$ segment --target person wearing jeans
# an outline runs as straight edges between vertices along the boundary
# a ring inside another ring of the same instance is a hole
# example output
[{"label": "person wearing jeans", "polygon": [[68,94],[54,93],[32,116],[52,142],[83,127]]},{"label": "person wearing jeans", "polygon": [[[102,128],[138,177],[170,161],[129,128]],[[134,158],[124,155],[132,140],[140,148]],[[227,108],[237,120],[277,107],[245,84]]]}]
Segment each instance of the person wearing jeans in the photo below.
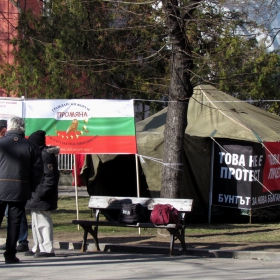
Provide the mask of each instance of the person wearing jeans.
[{"label": "person wearing jeans", "polygon": [[11,117],[7,123],[7,131],[4,137],[0,137],[0,224],[1,224],[4,216],[7,205],[8,205],[8,219],[7,228],[6,249],[4,253],[5,263],[8,264],[13,264],[21,262],[16,256],[17,250],[17,242],[19,238],[21,220],[24,213],[26,202],[30,198],[31,192],[34,192],[39,184],[43,174],[42,156],[40,150],[36,144],[25,138],[25,124],[23,119],[19,117]]},{"label": "person wearing jeans", "polygon": [[28,225],[25,210],[22,216],[20,227],[19,239],[18,240],[17,252],[24,252],[29,251],[28,243]]},{"label": "person wearing jeans", "polygon": [[[23,212],[20,225],[20,230],[18,242],[18,246],[16,248],[17,252],[24,252],[29,251],[28,240],[28,225],[26,216],[25,212],[25,208],[23,211]],[[8,222],[8,207],[7,205],[5,212],[5,216]],[[0,250],[6,250],[6,243],[4,243],[4,244],[0,246]]]}]

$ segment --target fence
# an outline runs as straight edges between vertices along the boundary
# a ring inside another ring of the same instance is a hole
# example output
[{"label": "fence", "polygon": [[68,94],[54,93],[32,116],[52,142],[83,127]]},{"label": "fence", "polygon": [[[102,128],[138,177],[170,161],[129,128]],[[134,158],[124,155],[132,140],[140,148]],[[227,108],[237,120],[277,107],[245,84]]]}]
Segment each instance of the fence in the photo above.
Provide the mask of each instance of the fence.
[{"label": "fence", "polygon": [[58,166],[59,170],[63,170],[67,171],[67,170],[69,171],[73,169],[73,156],[75,155],[69,154],[59,154],[58,157]]}]

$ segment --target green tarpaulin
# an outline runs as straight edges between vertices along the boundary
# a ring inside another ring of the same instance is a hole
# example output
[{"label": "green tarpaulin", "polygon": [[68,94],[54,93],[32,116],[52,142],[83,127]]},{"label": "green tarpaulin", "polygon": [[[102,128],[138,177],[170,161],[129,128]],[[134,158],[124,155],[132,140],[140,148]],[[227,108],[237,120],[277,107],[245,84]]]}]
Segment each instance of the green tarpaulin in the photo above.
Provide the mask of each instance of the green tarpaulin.
[{"label": "green tarpaulin", "polygon": [[[183,188],[181,196],[194,199],[194,206],[193,211],[207,215],[210,184],[210,161],[213,138],[224,138],[239,141],[262,142],[268,141],[272,142],[280,140],[280,117],[274,115],[222,92],[209,85],[200,85],[195,88],[193,96],[189,102],[188,115],[188,125],[186,131],[185,140],[183,170],[184,177],[183,182]],[[147,188],[152,196],[158,196],[161,188],[161,180],[162,160],[164,144],[164,127],[166,119],[167,107],[156,114],[136,124],[138,153],[141,164],[141,196],[147,195]],[[87,157],[88,163],[85,167],[83,172],[89,183],[88,190],[90,194],[111,195],[126,192],[128,196],[136,192],[136,176],[133,162],[135,155],[121,155],[117,156],[107,155],[92,155]],[[118,170],[113,174],[109,172],[113,170]]]}]

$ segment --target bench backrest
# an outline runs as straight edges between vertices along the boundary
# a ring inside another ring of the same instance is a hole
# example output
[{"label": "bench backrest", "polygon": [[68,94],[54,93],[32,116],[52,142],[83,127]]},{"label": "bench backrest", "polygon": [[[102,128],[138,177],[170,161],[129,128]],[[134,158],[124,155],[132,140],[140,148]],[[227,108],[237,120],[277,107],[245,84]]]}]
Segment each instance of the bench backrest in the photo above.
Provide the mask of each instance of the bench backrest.
[{"label": "bench backrest", "polygon": [[184,199],[162,198],[155,198],[133,197],[120,197],[100,196],[90,196],[88,207],[92,209],[111,209],[120,210],[123,203],[124,204],[139,203],[143,205],[143,206],[147,206],[148,210],[153,210],[154,205],[159,204],[169,204],[176,208],[180,212],[190,212],[192,208],[192,204],[193,200],[191,199]]}]

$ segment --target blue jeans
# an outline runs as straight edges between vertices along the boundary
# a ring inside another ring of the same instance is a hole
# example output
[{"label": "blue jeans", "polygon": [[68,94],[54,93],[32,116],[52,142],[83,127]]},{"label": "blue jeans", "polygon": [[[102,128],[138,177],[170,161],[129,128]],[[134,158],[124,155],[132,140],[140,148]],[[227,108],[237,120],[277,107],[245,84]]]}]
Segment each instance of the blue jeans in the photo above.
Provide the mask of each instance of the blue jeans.
[{"label": "blue jeans", "polygon": [[[23,210],[20,226],[20,230],[18,242],[21,244],[26,245],[28,245],[28,239],[27,241],[28,235],[28,226],[26,217],[25,208],[24,211]],[[5,215],[8,222],[8,204],[5,211]]]}]

